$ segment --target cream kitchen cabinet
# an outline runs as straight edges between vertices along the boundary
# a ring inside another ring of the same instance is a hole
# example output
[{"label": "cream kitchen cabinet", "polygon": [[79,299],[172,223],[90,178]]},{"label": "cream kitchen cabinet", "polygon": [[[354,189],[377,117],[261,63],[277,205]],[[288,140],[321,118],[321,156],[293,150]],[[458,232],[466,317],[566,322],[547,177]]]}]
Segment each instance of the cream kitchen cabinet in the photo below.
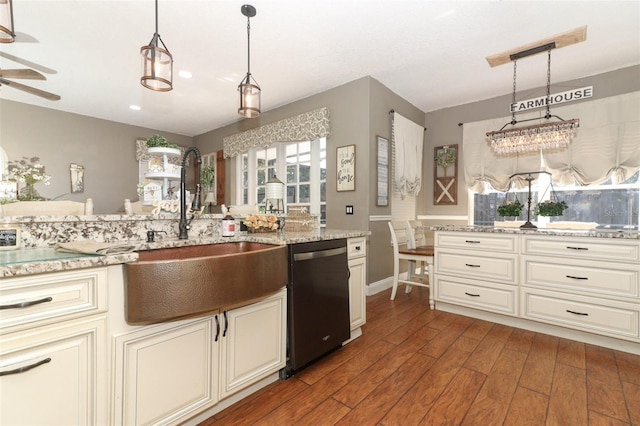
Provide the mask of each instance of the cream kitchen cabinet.
[{"label": "cream kitchen cabinet", "polygon": [[517,240],[514,235],[451,232],[447,233],[437,232],[435,236],[435,256],[434,260],[435,272],[434,298],[438,301],[514,316],[518,313],[518,294],[517,279],[518,275]]},{"label": "cream kitchen cabinet", "polygon": [[367,283],[366,278],[366,238],[362,237],[352,238],[347,240],[348,254],[348,265],[350,273],[349,286],[350,299],[349,300],[351,333],[353,339],[361,334],[361,326],[366,323],[366,287]]},{"label": "cream kitchen cabinet", "polygon": [[640,245],[638,240],[595,238],[576,238],[524,235],[522,239],[521,315],[525,318],[598,334],[610,337],[640,342]]},{"label": "cream kitchen cabinet", "polygon": [[283,368],[286,362],[286,288],[272,296],[249,305],[223,311],[221,324],[220,353],[220,399],[223,399]]},{"label": "cream kitchen cabinet", "polygon": [[178,424],[213,407],[220,401],[277,372],[284,367],[286,360],[286,288],[276,294],[241,306],[233,306],[201,318],[139,327],[128,327],[124,332],[114,336],[114,424],[121,425]]},{"label": "cream kitchen cabinet", "polygon": [[435,296],[438,309],[454,312],[632,352],[640,354],[640,243],[638,239],[550,235],[546,233],[497,233],[436,231]]},{"label": "cream kitchen cabinet", "polygon": [[207,409],[218,402],[217,386],[218,376],[218,353],[219,329],[215,323],[217,316],[209,316],[202,319],[173,322],[156,326],[142,327],[138,330],[120,335],[114,337],[115,363],[114,388],[114,423],[118,425],[175,424],[197,412]]},{"label": "cream kitchen cabinet", "polygon": [[108,424],[108,384],[106,298],[107,280],[106,268],[95,268],[84,270],[52,273],[4,279],[0,285],[0,371],[0,424],[47,425],[51,424],[98,425]]}]

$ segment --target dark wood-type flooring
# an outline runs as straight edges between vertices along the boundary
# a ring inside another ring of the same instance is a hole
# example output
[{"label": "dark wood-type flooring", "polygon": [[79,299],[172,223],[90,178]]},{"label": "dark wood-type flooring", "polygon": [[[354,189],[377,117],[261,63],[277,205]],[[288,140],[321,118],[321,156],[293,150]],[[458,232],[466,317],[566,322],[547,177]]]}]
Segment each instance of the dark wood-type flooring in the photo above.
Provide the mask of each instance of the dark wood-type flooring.
[{"label": "dark wood-type flooring", "polygon": [[428,289],[416,287],[407,295],[402,286],[394,302],[389,300],[390,290],[367,298],[367,323],[360,338],[319,361],[288,380],[274,383],[205,421],[200,425],[482,425],[640,425],[640,356],[443,312],[428,310]]}]

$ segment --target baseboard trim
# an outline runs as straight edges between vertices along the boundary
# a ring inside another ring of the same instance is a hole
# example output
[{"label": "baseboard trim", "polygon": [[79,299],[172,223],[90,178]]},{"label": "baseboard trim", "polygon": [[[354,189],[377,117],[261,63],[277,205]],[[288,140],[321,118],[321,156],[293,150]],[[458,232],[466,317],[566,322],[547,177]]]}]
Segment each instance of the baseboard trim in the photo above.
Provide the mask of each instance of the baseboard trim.
[{"label": "baseboard trim", "polygon": [[617,339],[585,332],[538,322],[522,318],[503,315],[475,309],[450,304],[436,301],[436,310],[448,312],[514,327],[572,340],[604,347],[633,354],[640,355],[640,344],[629,341]]}]

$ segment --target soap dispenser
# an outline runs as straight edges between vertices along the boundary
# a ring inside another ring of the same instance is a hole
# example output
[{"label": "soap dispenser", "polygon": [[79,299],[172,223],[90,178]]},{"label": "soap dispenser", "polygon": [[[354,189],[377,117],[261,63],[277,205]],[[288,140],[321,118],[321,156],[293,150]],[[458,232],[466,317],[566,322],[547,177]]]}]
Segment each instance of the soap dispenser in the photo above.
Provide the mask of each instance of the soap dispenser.
[{"label": "soap dispenser", "polygon": [[222,237],[231,237],[235,235],[235,219],[231,216],[230,212],[230,208],[227,208],[226,213],[222,220]]}]

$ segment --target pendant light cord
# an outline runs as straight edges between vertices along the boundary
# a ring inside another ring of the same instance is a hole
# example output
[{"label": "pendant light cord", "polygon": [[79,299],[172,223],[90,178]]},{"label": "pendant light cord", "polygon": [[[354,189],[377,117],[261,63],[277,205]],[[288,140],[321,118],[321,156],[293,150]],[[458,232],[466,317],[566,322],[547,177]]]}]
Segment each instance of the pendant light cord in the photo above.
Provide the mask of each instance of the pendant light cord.
[{"label": "pendant light cord", "polygon": [[517,64],[517,58],[513,60],[514,65],[513,72],[513,85],[512,102],[511,106],[512,112],[512,120],[510,124],[513,125],[517,124],[515,113],[516,97],[516,86]]},{"label": "pendant light cord", "polygon": [[546,108],[546,113],[545,118],[548,119],[551,117],[550,110],[550,106],[551,98],[550,94],[551,74],[551,49],[547,50],[548,55],[547,78],[547,85]]},{"label": "pendant light cord", "polygon": [[[247,20],[247,50],[248,54],[247,63],[247,71],[248,77],[251,73],[250,72],[250,18],[248,15]],[[249,83],[249,78],[247,78],[247,82]]]}]

